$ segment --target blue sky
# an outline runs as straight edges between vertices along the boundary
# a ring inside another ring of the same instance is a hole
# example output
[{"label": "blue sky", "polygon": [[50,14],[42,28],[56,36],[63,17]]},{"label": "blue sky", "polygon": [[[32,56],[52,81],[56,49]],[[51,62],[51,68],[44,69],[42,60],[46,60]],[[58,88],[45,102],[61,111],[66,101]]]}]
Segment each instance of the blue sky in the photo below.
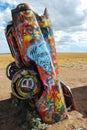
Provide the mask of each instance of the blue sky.
[{"label": "blue sky", "polygon": [[11,16],[11,9],[15,8],[19,3],[21,3],[25,2],[29,4],[33,10],[42,15],[45,7],[49,8],[48,9],[49,15],[52,23],[55,40],[57,53],[58,52],[87,52],[87,0],[50,0],[0,0],[0,53],[8,53],[10,52],[5,36],[4,31],[7,24],[12,19]]}]

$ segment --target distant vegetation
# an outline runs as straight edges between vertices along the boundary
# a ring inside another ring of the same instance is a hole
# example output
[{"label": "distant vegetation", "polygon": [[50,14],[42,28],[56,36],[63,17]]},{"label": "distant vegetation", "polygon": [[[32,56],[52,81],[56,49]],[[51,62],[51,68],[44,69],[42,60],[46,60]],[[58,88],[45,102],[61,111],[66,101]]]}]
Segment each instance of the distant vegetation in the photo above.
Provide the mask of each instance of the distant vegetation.
[{"label": "distant vegetation", "polygon": [[[87,53],[57,53],[57,59],[58,63],[62,60],[75,60],[79,58],[81,59],[79,60],[87,60]],[[0,68],[6,68],[6,67],[10,62],[14,61],[14,60],[11,54],[0,54]]]}]

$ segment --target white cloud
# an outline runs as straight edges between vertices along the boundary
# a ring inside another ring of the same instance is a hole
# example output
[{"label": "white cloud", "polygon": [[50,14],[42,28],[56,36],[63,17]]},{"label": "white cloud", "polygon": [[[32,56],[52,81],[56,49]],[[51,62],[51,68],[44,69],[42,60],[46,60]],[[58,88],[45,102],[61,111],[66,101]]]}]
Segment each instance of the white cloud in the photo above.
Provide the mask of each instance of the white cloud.
[{"label": "white cloud", "polygon": [[0,26],[0,53],[5,53],[10,52],[7,42],[5,37],[4,28],[1,28]]},{"label": "white cloud", "polygon": [[55,50],[59,51],[63,51],[67,52],[68,50],[68,52],[73,51],[77,51],[75,50],[82,52],[83,50],[87,51],[87,32],[85,31],[71,32],[56,31],[54,34],[55,39],[56,43],[56,47],[57,49]]},{"label": "white cloud", "polygon": [[13,5],[17,5],[17,2],[14,0],[0,0],[0,5],[3,5],[7,3],[12,6]]},{"label": "white cloud", "polygon": [[0,53],[5,52],[3,53],[8,52],[9,52],[9,50],[5,36],[5,27],[8,21],[11,20],[11,11],[9,7],[7,8],[3,11],[0,13]]},{"label": "white cloud", "polygon": [[[50,17],[53,26],[55,39],[56,43],[56,47],[58,51],[82,51],[87,51],[87,0],[60,0],[50,0],[52,1],[46,0],[37,0],[39,1],[31,0],[7,0],[0,0],[0,7],[4,7],[5,6],[5,9],[0,9],[0,43],[0,48],[2,47],[7,49],[7,51],[9,50],[7,44],[4,33],[4,29],[7,23],[7,22],[11,20],[11,9],[15,8],[17,4],[24,3],[26,2],[27,3],[31,5],[31,6],[34,10],[35,11],[41,15],[42,15],[45,7],[47,6]],[[6,4],[6,6],[4,5]],[[0,51],[1,53],[1,49]]]},{"label": "white cloud", "polygon": [[78,10],[83,10],[87,9],[87,0],[80,0],[81,2],[78,8]]}]

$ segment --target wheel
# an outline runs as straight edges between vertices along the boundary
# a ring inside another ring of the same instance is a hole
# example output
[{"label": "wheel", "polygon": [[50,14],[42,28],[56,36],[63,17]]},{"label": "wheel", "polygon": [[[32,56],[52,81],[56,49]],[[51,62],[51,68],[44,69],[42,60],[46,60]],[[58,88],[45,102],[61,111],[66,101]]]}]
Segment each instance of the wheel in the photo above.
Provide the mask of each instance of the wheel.
[{"label": "wheel", "polygon": [[12,80],[13,76],[19,69],[16,64],[15,62],[11,62],[10,65],[9,63],[6,69],[6,75],[9,80]]},{"label": "wheel", "polygon": [[21,99],[25,99],[29,98],[30,99],[34,98],[34,96],[39,94],[41,87],[40,82],[37,77],[36,72],[35,75],[33,71],[31,75],[31,70],[30,73],[28,69],[24,69],[22,70],[21,70],[16,73],[15,74],[12,79],[12,83],[11,88],[12,86],[12,90],[13,96],[14,94],[17,98]]}]

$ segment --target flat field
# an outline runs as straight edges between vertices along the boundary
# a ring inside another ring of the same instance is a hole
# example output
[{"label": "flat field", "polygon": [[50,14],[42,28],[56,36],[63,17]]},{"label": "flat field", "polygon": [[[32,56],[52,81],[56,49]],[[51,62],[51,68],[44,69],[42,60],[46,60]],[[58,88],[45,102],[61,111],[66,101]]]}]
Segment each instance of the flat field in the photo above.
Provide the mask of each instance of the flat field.
[{"label": "flat field", "polygon": [[[78,128],[82,128],[81,130],[87,130],[87,53],[58,53],[57,56],[57,60],[59,68],[59,77],[71,88],[75,101],[77,109],[76,111],[68,112],[69,116],[69,118],[61,122],[51,125],[51,127],[48,127],[48,130],[75,130]],[[14,60],[10,54],[1,54],[0,57],[0,130],[22,130],[21,128],[16,126],[16,122],[17,118],[18,118],[16,114],[17,110],[17,107],[12,106],[10,102],[11,84],[11,83],[7,78],[5,74],[5,69],[7,65],[8,64],[12,61],[14,61]],[[79,130],[81,129],[77,129]]]}]

